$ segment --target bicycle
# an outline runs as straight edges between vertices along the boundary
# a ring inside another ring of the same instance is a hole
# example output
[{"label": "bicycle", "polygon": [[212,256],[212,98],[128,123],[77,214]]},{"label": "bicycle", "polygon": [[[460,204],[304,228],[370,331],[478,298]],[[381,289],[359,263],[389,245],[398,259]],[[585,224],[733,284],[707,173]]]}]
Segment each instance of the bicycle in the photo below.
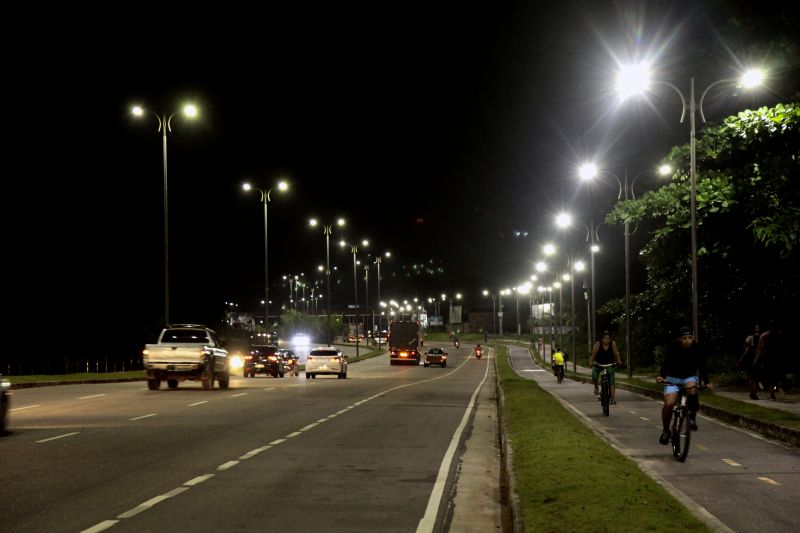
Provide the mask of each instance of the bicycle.
[{"label": "bicycle", "polygon": [[557,383],[562,383],[564,376],[564,365],[553,365],[553,368],[554,374],[557,379]]},{"label": "bicycle", "polygon": [[611,390],[610,375],[608,371],[609,367],[615,366],[615,363],[605,364],[601,364],[595,363],[596,366],[602,369],[600,376],[600,400],[604,417],[610,415]]},{"label": "bicycle", "polygon": [[664,382],[674,385],[678,387],[678,397],[673,409],[672,418],[669,426],[671,434],[670,440],[673,454],[679,462],[684,462],[688,454],[691,438],[690,415],[688,405],[688,396],[682,383],[670,381]]}]

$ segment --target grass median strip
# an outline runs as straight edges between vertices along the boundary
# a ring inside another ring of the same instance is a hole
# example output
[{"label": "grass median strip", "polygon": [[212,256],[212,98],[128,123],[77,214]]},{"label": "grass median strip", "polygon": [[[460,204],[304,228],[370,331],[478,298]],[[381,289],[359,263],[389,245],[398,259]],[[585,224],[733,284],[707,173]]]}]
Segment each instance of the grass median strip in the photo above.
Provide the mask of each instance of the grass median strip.
[{"label": "grass median strip", "polygon": [[621,454],[596,435],[549,394],[532,381],[523,378],[514,373],[509,364],[505,346],[497,348],[499,382],[504,394],[504,418],[513,452],[513,467],[526,531],[657,531],[666,529],[700,531],[710,531],[661,486],[642,472],[635,463]]}]

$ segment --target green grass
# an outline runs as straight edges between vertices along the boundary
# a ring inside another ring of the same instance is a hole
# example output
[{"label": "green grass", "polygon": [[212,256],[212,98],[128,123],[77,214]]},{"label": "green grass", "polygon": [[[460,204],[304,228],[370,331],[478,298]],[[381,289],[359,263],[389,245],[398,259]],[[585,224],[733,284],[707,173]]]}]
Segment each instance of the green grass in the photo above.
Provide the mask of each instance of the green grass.
[{"label": "green grass", "polygon": [[508,437],[513,450],[513,466],[526,531],[658,531],[673,530],[710,531],[707,527],[692,515],[661,486],[644,474],[635,463],[618,452],[597,436],[536,383],[519,377],[509,366],[505,346],[497,348],[498,378],[505,397],[504,419],[508,429]]},{"label": "green grass", "polygon": [[67,374],[43,375],[4,376],[13,384],[39,382],[72,381],[97,380],[128,379],[145,377],[144,371],[141,370],[137,371],[133,371],[110,373],[83,373]]}]

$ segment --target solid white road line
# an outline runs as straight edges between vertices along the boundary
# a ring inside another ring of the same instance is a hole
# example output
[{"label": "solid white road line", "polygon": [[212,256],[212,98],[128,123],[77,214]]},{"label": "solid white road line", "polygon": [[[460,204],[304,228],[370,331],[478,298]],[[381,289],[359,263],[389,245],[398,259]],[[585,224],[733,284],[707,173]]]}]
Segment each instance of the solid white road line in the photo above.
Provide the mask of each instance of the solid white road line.
[{"label": "solid white road line", "polygon": [[157,414],[156,413],[153,413],[149,414],[133,418],[129,419],[130,421],[134,421],[150,417],[157,416]]},{"label": "solid white road line", "polygon": [[[433,532],[438,511],[443,494],[448,473],[453,459],[465,427],[473,409],[477,397],[488,376],[488,371],[489,367],[487,363],[483,379],[474,391],[460,423],[451,439],[451,441],[440,467],[424,516],[420,521],[417,528],[417,533]],[[487,356],[487,361],[491,358]]]},{"label": "solid white road line", "polygon": [[106,394],[95,394],[97,395],[93,395],[81,397],[77,398],[81,400],[106,396]]},{"label": "solid white road line", "polygon": [[42,443],[51,441],[79,434],[81,432],[73,432],[69,433],[45,439],[35,441],[38,443]]},{"label": "solid white road line", "polygon": [[15,408],[9,409],[9,411],[16,411],[28,409],[33,408],[40,407],[40,405],[38,403],[37,405],[33,405]]}]

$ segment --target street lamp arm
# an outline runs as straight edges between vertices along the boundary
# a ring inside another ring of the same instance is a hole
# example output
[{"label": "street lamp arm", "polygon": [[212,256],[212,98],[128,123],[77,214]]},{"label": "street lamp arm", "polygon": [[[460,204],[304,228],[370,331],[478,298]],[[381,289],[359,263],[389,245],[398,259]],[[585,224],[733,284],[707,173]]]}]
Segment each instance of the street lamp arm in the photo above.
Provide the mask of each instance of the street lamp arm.
[{"label": "street lamp arm", "polygon": [[704,91],[701,96],[698,106],[700,114],[701,119],[705,124],[706,120],[703,111],[703,102],[705,97],[710,90],[714,87],[721,84],[726,83],[735,83],[739,80],[731,78],[725,78],[727,79],[718,80],[710,84]]},{"label": "street lamp arm", "polygon": [[622,198],[623,192],[623,186],[622,182],[618,176],[612,172],[605,170],[602,172],[613,177],[616,181],[619,187],[618,196],[618,200]]},{"label": "street lamp arm", "polygon": [[679,88],[674,84],[670,82],[666,81],[661,81],[657,83],[659,83],[668,86],[674,90],[678,95],[681,100],[682,104],[682,112],[680,120],[680,123],[683,123],[684,121],[687,109],[688,108],[685,96]]}]

